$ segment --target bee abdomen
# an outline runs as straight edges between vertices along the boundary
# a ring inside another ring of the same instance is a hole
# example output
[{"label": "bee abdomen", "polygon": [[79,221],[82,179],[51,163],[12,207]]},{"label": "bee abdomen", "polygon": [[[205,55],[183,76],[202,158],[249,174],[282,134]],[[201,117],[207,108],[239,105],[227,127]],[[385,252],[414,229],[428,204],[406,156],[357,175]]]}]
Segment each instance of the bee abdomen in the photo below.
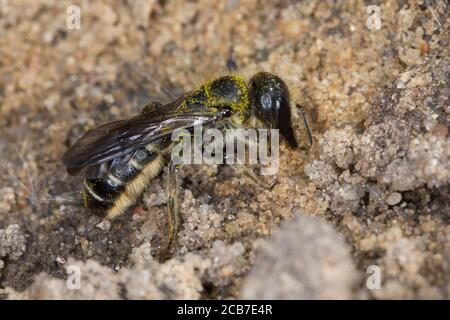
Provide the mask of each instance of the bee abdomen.
[{"label": "bee abdomen", "polygon": [[96,214],[103,216],[106,211],[112,206],[116,198],[125,190],[125,186],[122,182],[119,184],[115,183],[115,178],[111,179],[110,177],[103,179],[87,179],[83,181],[84,189],[83,187],[82,195],[85,206],[92,210]]},{"label": "bee abdomen", "polygon": [[85,205],[97,214],[104,217],[111,219],[121,214],[134,204],[144,191],[149,181],[158,175],[164,167],[167,161],[151,144],[143,148],[138,149],[128,162],[111,170],[107,177],[102,179],[86,179],[84,182],[84,189],[82,193]]}]

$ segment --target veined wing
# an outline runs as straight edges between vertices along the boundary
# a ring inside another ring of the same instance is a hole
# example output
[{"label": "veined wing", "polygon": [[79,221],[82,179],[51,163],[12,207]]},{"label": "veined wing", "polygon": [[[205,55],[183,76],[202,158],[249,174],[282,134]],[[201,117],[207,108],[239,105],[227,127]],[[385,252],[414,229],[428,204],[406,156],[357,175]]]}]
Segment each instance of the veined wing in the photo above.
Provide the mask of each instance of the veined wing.
[{"label": "veined wing", "polygon": [[170,135],[174,130],[183,128],[188,129],[192,128],[197,125],[204,125],[213,121],[220,120],[228,114],[228,110],[224,109],[216,109],[203,107],[195,108],[188,108],[181,112],[180,105],[183,99],[181,98],[174,102],[147,112],[142,113],[130,119],[116,121],[102,125],[89,131],[72,145],[65,153],[62,158],[63,163],[71,175],[84,175],[90,170],[87,167],[97,166],[97,170],[102,167],[98,165],[129,154],[135,150],[149,143]]}]

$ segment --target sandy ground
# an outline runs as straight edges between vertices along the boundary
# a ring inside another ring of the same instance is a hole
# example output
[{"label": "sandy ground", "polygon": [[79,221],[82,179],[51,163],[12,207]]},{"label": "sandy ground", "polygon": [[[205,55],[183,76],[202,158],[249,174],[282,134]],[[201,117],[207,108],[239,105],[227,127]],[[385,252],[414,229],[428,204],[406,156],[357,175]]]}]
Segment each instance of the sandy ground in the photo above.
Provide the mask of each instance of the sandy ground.
[{"label": "sandy ground", "polygon": [[[1,0],[0,5],[0,221],[0,298],[18,299],[85,298],[89,299],[254,298],[337,298],[341,299],[406,298],[450,298],[450,141],[448,132],[450,116],[449,11],[445,1],[312,1],[304,2],[288,1],[184,1],[15,1]],[[277,183],[272,190],[259,187],[227,166],[183,166],[183,227],[171,258],[161,264],[155,256],[166,237],[165,199],[163,177],[152,182],[142,201],[125,215],[109,223],[68,201],[77,197],[81,180],[67,176],[59,158],[81,134],[101,123],[132,116],[148,98],[166,103],[204,80],[227,72],[227,66],[234,65],[246,75],[262,69],[280,75],[288,84],[296,101],[306,106],[314,138],[313,147],[306,146],[301,120],[296,118],[296,129],[303,148],[293,151],[282,145],[279,173],[264,180]],[[68,5],[75,4],[81,8],[81,30],[67,28]],[[381,11],[381,29],[368,28],[368,4],[378,4]],[[73,291],[65,284],[71,265],[81,268],[81,288]]]}]

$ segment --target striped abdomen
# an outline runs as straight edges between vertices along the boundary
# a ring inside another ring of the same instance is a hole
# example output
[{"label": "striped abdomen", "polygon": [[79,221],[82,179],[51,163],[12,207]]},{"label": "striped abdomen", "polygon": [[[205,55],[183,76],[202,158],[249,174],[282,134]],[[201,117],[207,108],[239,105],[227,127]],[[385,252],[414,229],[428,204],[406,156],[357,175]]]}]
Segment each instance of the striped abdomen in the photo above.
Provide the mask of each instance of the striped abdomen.
[{"label": "striped abdomen", "polygon": [[138,149],[126,163],[111,170],[105,178],[97,179],[88,179],[84,180],[84,187],[82,194],[85,205],[96,213],[104,217],[111,219],[121,214],[129,208],[141,195],[147,186],[149,181],[157,176],[167,164],[167,160],[156,145],[150,144],[142,148]]}]

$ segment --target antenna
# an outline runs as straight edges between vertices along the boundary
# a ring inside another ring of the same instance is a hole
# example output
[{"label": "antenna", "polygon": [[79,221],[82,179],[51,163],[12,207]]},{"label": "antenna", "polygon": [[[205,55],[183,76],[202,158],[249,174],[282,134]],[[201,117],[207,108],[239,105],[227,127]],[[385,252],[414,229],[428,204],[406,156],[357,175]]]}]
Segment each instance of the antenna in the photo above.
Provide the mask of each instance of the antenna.
[{"label": "antenna", "polygon": [[303,123],[306,130],[307,135],[308,143],[310,146],[313,144],[313,141],[311,133],[307,120],[304,108],[301,105],[297,104],[296,105],[296,106],[299,110],[301,114],[303,119]]}]

